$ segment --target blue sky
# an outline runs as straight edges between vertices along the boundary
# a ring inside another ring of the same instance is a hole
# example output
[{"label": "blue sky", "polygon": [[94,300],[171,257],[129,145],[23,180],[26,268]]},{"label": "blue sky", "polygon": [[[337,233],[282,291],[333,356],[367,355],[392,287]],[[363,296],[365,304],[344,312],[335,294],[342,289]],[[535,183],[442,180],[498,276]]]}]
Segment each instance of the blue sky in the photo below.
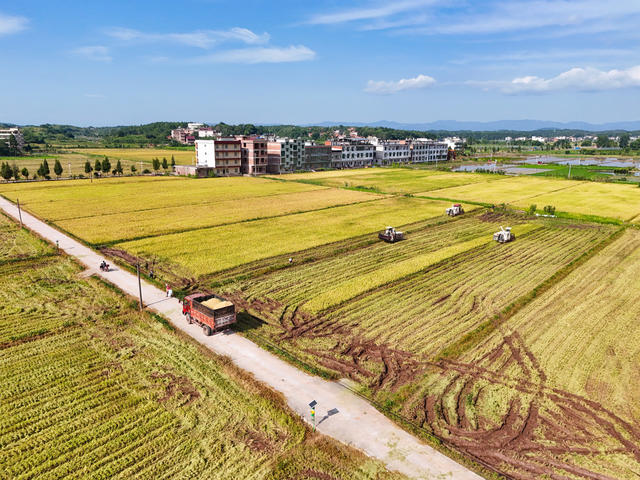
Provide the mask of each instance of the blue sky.
[{"label": "blue sky", "polygon": [[640,0],[569,0],[457,1],[453,0],[263,1],[182,0],[178,1],[38,1],[0,2],[0,89],[0,121],[22,124],[61,123],[97,126],[171,120],[241,123],[310,123],[324,121],[372,121],[425,122],[446,119],[482,121],[509,119],[579,120],[597,123],[640,119]]}]

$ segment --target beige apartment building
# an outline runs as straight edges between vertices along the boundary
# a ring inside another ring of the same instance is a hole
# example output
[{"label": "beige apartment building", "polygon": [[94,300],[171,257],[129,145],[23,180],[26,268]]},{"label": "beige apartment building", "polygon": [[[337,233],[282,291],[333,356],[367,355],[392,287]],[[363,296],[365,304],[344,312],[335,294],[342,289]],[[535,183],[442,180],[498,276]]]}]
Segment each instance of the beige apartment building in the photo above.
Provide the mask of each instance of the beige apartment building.
[{"label": "beige apartment building", "polygon": [[240,143],[241,147],[241,171],[243,174],[254,175],[266,174],[267,172],[268,159],[267,152],[267,141],[265,138],[255,137],[250,137],[238,136],[237,139]]}]

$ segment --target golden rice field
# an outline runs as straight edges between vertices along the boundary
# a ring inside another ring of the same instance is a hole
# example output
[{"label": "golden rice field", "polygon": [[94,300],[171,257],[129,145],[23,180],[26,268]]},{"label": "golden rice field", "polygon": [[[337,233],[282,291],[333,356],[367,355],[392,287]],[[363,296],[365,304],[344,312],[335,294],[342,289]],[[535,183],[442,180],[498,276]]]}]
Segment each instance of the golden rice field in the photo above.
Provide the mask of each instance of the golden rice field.
[{"label": "golden rice field", "polygon": [[340,171],[343,175],[336,175],[337,171],[329,172],[319,172],[317,177],[312,174],[299,174],[285,175],[280,178],[290,181],[292,180],[340,188],[358,188],[393,194],[422,193],[437,189],[462,185],[487,182],[496,180],[496,176],[461,173],[450,173],[428,170],[417,170],[405,168],[376,168],[351,171]]},{"label": "golden rice field", "polygon": [[640,213],[640,189],[635,185],[617,184],[593,182],[580,182],[569,188],[549,193],[536,195],[524,201],[513,202],[516,206],[526,207],[533,202],[540,208],[546,205],[555,205],[558,211],[567,212],[584,215],[592,215],[628,221],[636,221]]},{"label": "golden rice field", "polygon": [[196,343],[173,332],[146,314],[138,314],[126,299],[94,278],[79,279],[80,268],[66,257],[50,256],[18,260],[13,253],[0,256],[0,461],[3,478],[245,478],[249,479],[278,478],[387,479],[402,477],[386,472],[381,464],[348,447],[310,431],[299,418],[287,409],[281,397]]},{"label": "golden rice field", "polygon": [[[473,209],[466,201],[520,207],[554,205],[558,212],[623,220],[640,218],[640,189],[631,186],[533,177],[514,177],[381,168],[285,175],[276,178],[124,178],[93,181],[0,184],[0,194],[12,199],[19,197],[24,208],[91,243],[110,245],[113,254],[154,261],[161,278],[184,280],[185,289],[210,289],[229,296],[243,314],[237,328],[254,341],[274,343],[310,368],[350,379],[364,395],[511,478],[633,478],[640,469],[638,362],[636,280],[640,266],[640,235],[632,225],[618,226],[567,218],[537,218],[498,209]],[[62,265],[41,242],[30,242],[7,221],[7,235],[0,217],[0,235],[11,261],[0,260],[0,281],[12,283],[0,296],[8,325],[23,317],[21,329],[0,328],[0,341],[28,352],[15,361],[40,355],[26,349],[60,334],[61,358],[77,351],[99,367],[117,358],[123,370],[110,370],[120,384],[127,385],[125,405],[136,404],[133,422],[148,423],[146,414],[161,419],[182,446],[179,452],[170,449],[166,430],[147,434],[158,456],[175,455],[178,461],[162,468],[213,477],[211,463],[195,461],[190,451],[213,452],[217,443],[223,443],[231,475],[244,479],[252,467],[264,478],[301,478],[301,451],[316,440],[269,399],[267,427],[261,429],[248,393],[241,395],[240,409],[226,409],[205,402],[230,398],[220,389],[258,391],[220,360],[206,355],[136,314],[120,315],[121,307],[92,280],[75,280],[73,264]],[[354,477],[374,477],[378,467],[350,454],[327,475],[345,479],[353,464]],[[185,405],[184,395],[162,401],[163,411],[154,410],[168,383],[184,377],[200,396]],[[98,352],[95,339],[122,338],[124,344],[151,354],[128,357],[110,343]],[[391,245],[378,241],[376,232],[391,224],[407,233],[407,240]],[[145,449],[136,439],[128,459],[153,476],[154,470],[142,460]],[[517,241],[502,245],[492,242],[492,234],[502,226],[512,226]],[[461,200],[468,213],[451,219],[443,214],[451,203],[422,197]],[[23,459],[18,465],[61,471],[45,457],[32,464]],[[328,446],[311,459],[329,473]],[[200,373],[207,369],[202,362],[211,362],[220,372],[213,381]],[[191,404],[209,409],[221,418],[199,418]],[[87,431],[83,423],[60,427],[65,446],[72,427]],[[88,444],[117,448],[101,437],[86,437]],[[62,378],[55,355],[48,378]],[[232,445],[215,433],[209,438],[204,431],[228,431]],[[115,396],[109,384],[88,386]],[[124,477],[133,469],[118,465],[110,467]],[[69,311],[55,316],[58,297]],[[27,309],[29,290],[40,300]],[[87,326],[95,337],[76,337]],[[184,424],[192,429],[188,445],[184,439]],[[33,255],[41,255],[38,265],[27,268]],[[254,447],[265,443],[270,447],[257,453]],[[257,458],[244,462],[246,451]]]},{"label": "golden rice field", "polygon": [[158,236],[180,231],[185,231],[269,217],[280,216],[363,202],[368,202],[384,198],[379,195],[355,191],[332,189],[315,189],[302,192],[275,194],[266,194],[260,197],[256,196],[246,200],[223,200],[202,204],[151,208],[140,211],[75,217],[55,221],[61,228],[93,244],[120,242],[146,236]]},{"label": "golden rice field", "polygon": [[[529,478],[540,475],[549,465],[557,475],[581,478],[636,478],[640,463],[640,432],[637,427],[640,416],[640,391],[637,365],[640,358],[639,293],[634,286],[640,273],[640,232],[630,228],[620,237],[518,312],[483,342],[429,378],[430,405],[422,414],[440,435],[448,438],[455,424],[459,441],[472,438],[475,443],[493,447],[502,438],[510,438],[513,451],[499,457],[495,452],[485,451],[480,458],[498,464],[515,478]],[[527,453],[524,464],[518,450],[525,446]]]},{"label": "golden rice field", "polygon": [[255,178],[234,177],[230,178],[194,179],[158,176],[150,177],[107,178],[93,181],[85,180],[74,180],[54,182],[36,182],[25,184],[0,184],[0,193],[14,202],[18,197],[22,205],[31,212],[43,218],[54,221],[85,217],[117,214],[175,207],[184,207],[183,215],[188,215],[190,206],[211,204],[227,201],[252,201],[259,202],[261,198],[282,194],[320,190],[320,187],[295,183],[287,183]]},{"label": "golden rice field", "polygon": [[232,268],[242,264],[286,253],[291,253],[383,229],[388,224],[400,225],[442,215],[448,204],[444,202],[402,197],[393,197],[375,201],[320,210],[222,226],[120,243],[116,246],[139,256],[177,265],[197,276]]},{"label": "golden rice field", "polygon": [[153,158],[166,159],[170,163],[171,157],[174,157],[176,164],[183,165],[190,165],[195,164],[195,147],[188,150],[160,149],[156,148],[83,148],[71,150],[72,153],[87,154],[97,156],[106,156],[114,160],[120,159],[124,161],[133,162],[143,162],[148,167],[152,162]]},{"label": "golden rice field", "polygon": [[27,231],[18,229],[15,223],[2,213],[0,213],[0,263],[5,261],[21,259],[44,255],[52,252],[52,248],[47,244],[31,234]]},{"label": "golden rice field", "polygon": [[[472,201],[493,204],[527,203],[528,199],[544,194],[574,188],[582,182],[568,181],[558,179],[526,176],[510,177],[498,176],[499,180],[482,183],[476,183],[455,187],[431,190],[425,194],[435,197],[448,198],[463,201]],[[494,177],[495,176],[478,174],[482,176]]]}]

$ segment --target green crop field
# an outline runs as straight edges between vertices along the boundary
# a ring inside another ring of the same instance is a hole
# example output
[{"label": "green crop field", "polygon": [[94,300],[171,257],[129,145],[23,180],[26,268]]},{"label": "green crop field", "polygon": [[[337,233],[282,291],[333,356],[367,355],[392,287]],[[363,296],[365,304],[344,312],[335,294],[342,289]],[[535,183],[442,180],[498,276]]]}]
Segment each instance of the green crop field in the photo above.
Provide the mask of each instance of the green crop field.
[{"label": "green crop field", "polygon": [[[310,431],[297,417],[286,409],[281,398],[232,366],[228,361],[170,330],[146,314],[138,314],[123,297],[96,279],[77,277],[81,269],[69,259],[32,248],[27,251],[1,251],[0,256],[0,456],[1,478],[313,478],[334,479],[399,478],[362,454]],[[25,232],[3,219],[2,238],[22,243]],[[40,240],[34,239],[28,245],[37,245]]]}]

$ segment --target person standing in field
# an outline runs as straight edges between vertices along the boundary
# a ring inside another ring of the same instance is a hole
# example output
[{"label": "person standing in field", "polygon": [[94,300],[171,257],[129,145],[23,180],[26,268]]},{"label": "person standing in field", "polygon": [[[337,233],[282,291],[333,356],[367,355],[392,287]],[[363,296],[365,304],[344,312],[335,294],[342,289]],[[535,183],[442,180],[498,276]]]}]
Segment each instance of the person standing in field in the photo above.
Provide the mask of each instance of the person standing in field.
[{"label": "person standing in field", "polygon": [[168,283],[165,284],[166,297],[169,297],[170,296],[169,291],[170,293],[170,287]]}]

